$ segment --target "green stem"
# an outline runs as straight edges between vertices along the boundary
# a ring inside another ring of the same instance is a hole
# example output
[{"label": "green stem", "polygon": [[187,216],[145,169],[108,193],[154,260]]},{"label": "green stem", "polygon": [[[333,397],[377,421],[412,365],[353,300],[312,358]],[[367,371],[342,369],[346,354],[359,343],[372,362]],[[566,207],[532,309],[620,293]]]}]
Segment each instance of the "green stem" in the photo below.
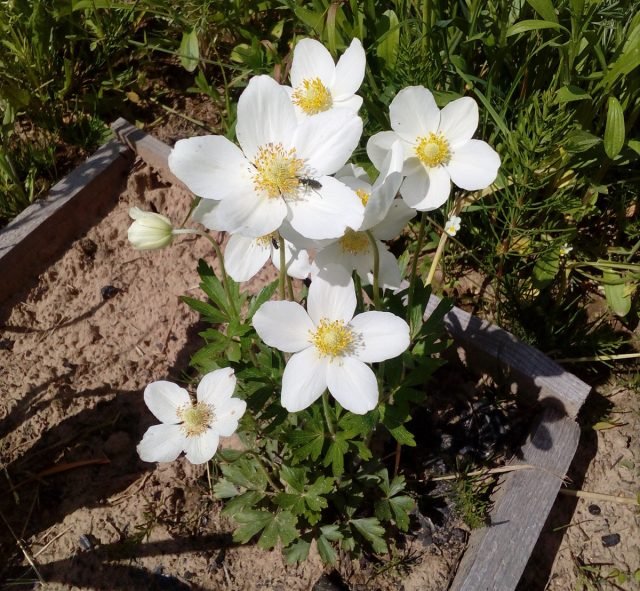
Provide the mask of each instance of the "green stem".
[{"label": "green stem", "polygon": [[421,218],[416,246],[416,248],[412,262],[409,281],[408,306],[408,310],[411,310],[413,302],[418,262],[424,239],[427,217],[426,213],[422,212]]},{"label": "green stem", "polygon": [[353,272],[353,277],[356,294],[357,302],[357,306],[356,308],[358,312],[364,311],[364,304],[362,294],[362,287],[360,278],[356,271]]},{"label": "green stem", "polygon": [[427,286],[431,284],[437,268],[440,259],[444,250],[444,247],[449,237],[447,233],[443,230],[435,253],[425,282]]},{"label": "green stem", "polygon": [[286,270],[286,261],[284,240],[282,236],[279,236],[278,243],[279,241],[279,255],[280,261],[279,284],[279,294],[281,300],[286,300],[285,284]]},{"label": "green stem", "polygon": [[326,422],[327,423],[327,427],[332,437],[335,437],[335,429],[330,415],[329,396],[327,391],[325,390],[322,396],[323,408],[324,413]]},{"label": "green stem", "polygon": [[213,237],[206,232],[198,231],[197,234],[209,240],[215,252],[220,264],[220,271],[221,271],[223,287],[230,307],[236,320],[239,319],[238,311],[235,302],[232,297],[229,284],[229,279],[227,275],[224,263],[224,258],[220,247]]},{"label": "green stem", "polygon": [[372,247],[374,257],[373,276],[373,290],[374,306],[376,310],[380,310],[381,305],[380,298],[379,279],[380,261],[378,245],[375,238],[370,230],[367,230],[366,232]]}]

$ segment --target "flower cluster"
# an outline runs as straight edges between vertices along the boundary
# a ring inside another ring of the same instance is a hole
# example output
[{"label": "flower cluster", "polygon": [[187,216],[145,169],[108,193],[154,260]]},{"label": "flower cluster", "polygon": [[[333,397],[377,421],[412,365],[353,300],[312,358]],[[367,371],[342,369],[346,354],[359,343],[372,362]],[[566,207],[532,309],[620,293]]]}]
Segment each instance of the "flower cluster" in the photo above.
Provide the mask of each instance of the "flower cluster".
[{"label": "flower cluster", "polygon": [[[210,230],[229,233],[224,262],[227,274],[238,283],[251,279],[270,258],[279,271],[297,279],[311,279],[305,310],[297,301],[265,302],[253,315],[253,328],[265,344],[291,354],[283,374],[281,403],[290,413],[306,409],[328,390],[343,408],[357,414],[367,413],[378,405],[379,387],[375,372],[367,365],[399,356],[410,346],[409,326],[401,317],[378,309],[356,314],[355,272],[361,285],[372,285],[377,306],[377,289],[399,290],[403,281],[401,266],[384,242],[396,238],[416,212],[437,209],[448,200],[452,183],[465,190],[486,189],[496,178],[501,158],[483,141],[472,139],[478,125],[478,106],[471,97],[462,97],[439,109],[431,92],[420,85],[400,90],[389,106],[391,130],[376,134],[367,142],[367,155],[379,175],[372,181],[361,167],[348,162],[361,139],[364,124],[358,113],[363,101],[357,94],[365,75],[365,51],[356,38],[336,63],[321,43],[305,38],[295,46],[289,87],[265,75],[252,77],[237,104],[236,143],[218,134],[179,140],[169,156],[169,168],[200,200],[191,217]],[[151,461],[171,461],[184,449],[192,462],[207,461],[216,450],[219,435],[230,435],[245,409],[244,403],[231,397],[232,370],[219,370],[205,377],[198,388],[196,405],[191,405],[186,391],[168,382],[155,382],[145,390],[145,401],[163,424],[149,429],[138,449],[142,458]],[[139,248],[165,247],[179,231],[165,217],[132,210],[131,241]],[[460,217],[453,215],[445,225],[445,232],[452,237],[460,228]]]}]

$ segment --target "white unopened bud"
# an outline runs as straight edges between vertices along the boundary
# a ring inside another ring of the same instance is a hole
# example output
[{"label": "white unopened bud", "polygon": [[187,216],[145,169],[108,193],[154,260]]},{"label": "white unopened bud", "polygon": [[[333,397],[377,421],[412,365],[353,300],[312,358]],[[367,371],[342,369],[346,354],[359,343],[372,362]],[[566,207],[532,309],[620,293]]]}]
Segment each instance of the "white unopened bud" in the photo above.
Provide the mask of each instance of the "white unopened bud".
[{"label": "white unopened bud", "polygon": [[142,210],[136,207],[132,207],[129,211],[129,216],[134,220],[128,230],[128,239],[134,248],[141,250],[147,250],[164,248],[172,242],[174,233],[172,222],[166,216],[156,213]]}]

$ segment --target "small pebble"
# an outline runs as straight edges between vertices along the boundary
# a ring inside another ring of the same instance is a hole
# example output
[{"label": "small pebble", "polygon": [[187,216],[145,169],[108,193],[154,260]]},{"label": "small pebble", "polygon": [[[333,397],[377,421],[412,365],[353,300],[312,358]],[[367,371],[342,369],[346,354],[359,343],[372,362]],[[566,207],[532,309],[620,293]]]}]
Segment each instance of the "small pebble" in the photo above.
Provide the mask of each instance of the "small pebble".
[{"label": "small pebble", "polygon": [[601,510],[599,506],[595,504],[591,504],[588,506],[588,510],[591,515],[597,516],[601,514]]},{"label": "small pebble", "polygon": [[101,295],[103,300],[107,300],[111,299],[121,292],[120,289],[111,285],[107,285],[102,287],[100,291],[101,291]]},{"label": "small pebble", "polygon": [[92,540],[90,535],[87,535],[83,534],[79,537],[78,542],[78,544],[82,550],[86,551],[90,551],[94,548],[94,544]]},{"label": "small pebble", "polygon": [[11,351],[13,350],[14,343],[11,339],[3,338],[4,339],[0,339],[0,350],[4,350]]},{"label": "small pebble", "polygon": [[616,545],[620,542],[621,538],[619,534],[615,533],[611,534],[605,535],[601,537],[602,541],[604,547],[611,547]]}]

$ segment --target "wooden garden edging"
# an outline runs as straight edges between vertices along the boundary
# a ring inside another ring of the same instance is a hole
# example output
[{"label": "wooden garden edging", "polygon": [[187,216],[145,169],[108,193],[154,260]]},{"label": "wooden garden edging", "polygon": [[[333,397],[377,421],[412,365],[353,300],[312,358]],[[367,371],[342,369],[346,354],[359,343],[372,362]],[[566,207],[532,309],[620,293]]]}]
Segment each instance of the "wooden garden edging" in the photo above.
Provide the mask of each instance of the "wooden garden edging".
[{"label": "wooden garden edging", "polygon": [[[482,368],[512,386],[515,395],[535,397],[539,402],[541,410],[515,463],[529,464],[536,468],[507,473],[501,476],[494,497],[489,526],[474,531],[450,590],[455,591],[512,591],[516,588],[576,451],[580,431],[575,419],[590,390],[588,386],[537,350],[520,342],[513,335],[454,307],[445,317],[445,326],[457,345],[463,348],[471,366]],[[85,231],[93,217],[108,203],[115,201],[122,178],[130,168],[134,153],[142,158],[168,181],[181,184],[169,171],[167,159],[171,150],[169,146],[132,126],[125,119],[119,119],[111,126],[120,141],[110,141],[64,179],[55,185],[46,199],[31,206],[0,232],[0,303],[11,296],[28,280],[35,277],[69,240]],[[428,305],[427,314],[435,309],[440,299],[432,295]]]},{"label": "wooden garden edging", "polygon": [[129,172],[133,158],[132,152],[116,140],[111,140],[102,146],[90,157],[54,186],[47,197],[32,204],[0,231],[0,303],[8,299],[17,292],[30,280],[34,280],[77,234],[90,226],[107,205],[115,203],[120,184]]}]

